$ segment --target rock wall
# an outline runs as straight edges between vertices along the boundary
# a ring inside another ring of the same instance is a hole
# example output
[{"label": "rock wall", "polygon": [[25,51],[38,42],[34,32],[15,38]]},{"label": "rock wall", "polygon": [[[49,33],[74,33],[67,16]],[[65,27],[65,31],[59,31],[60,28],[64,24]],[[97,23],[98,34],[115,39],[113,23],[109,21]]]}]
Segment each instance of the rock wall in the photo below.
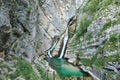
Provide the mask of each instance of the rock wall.
[{"label": "rock wall", "polygon": [[10,1],[5,0],[1,0],[0,3],[1,3],[0,6],[0,51],[4,51],[6,55],[7,54],[15,54],[22,57],[26,59],[27,59],[30,63],[33,57],[34,52],[35,54],[36,42],[35,43],[36,36],[37,20],[37,6],[35,0],[27,1],[29,0],[16,0],[18,1],[12,0],[8,0]]},{"label": "rock wall", "polygon": [[[113,37],[115,33],[116,34],[116,38],[120,39],[119,38],[119,35],[120,31],[119,33],[120,27],[119,29],[120,24],[116,22],[120,20],[119,19],[117,15],[119,15],[119,6],[113,5],[109,5],[105,10],[101,10],[98,14],[95,15],[99,15],[96,19],[92,21],[92,23],[88,26],[87,31],[84,35],[85,36],[80,38],[80,42],[83,42],[79,44],[81,45],[80,46],[81,48],[77,50],[83,51],[83,53],[89,56],[90,53],[91,55],[97,53],[98,49],[98,47],[102,47],[103,44],[104,47],[109,46],[104,44],[112,37],[113,34]],[[118,41],[114,44],[116,44],[116,49],[113,50],[113,51],[106,49],[105,49],[103,54],[106,56],[109,55],[111,55],[118,52],[116,51],[118,50],[117,48],[119,41],[120,40],[115,40]],[[113,48],[111,44],[109,47],[110,50],[110,47]],[[108,26],[105,25],[109,24],[108,25]]]},{"label": "rock wall", "polygon": [[[15,54],[31,62],[33,58],[35,55],[39,55],[43,53],[45,53],[45,51],[51,47],[53,39],[56,36],[61,37],[61,36],[65,31],[67,24],[67,23],[72,16],[75,15],[76,10],[79,6],[81,4],[82,0],[71,0],[67,1],[61,0],[62,1],[52,0],[12,0],[6,1],[8,0],[0,0],[0,41],[0,52],[5,52],[5,54]],[[34,54],[36,53],[36,50],[38,54]]]},{"label": "rock wall", "polygon": [[[8,57],[10,55],[16,55],[30,62],[32,62],[33,58],[37,59],[38,55],[45,54],[46,54],[46,50],[50,48],[53,43],[53,39],[56,37],[60,38],[61,36],[63,38],[66,27],[69,20],[72,16],[77,15],[78,19],[78,25],[76,33],[70,41],[68,46],[67,53],[66,57],[70,58],[69,62],[74,63],[75,59],[77,58],[81,59],[81,62],[85,65],[98,67],[96,68],[99,69],[99,67],[102,74],[103,70],[102,72],[103,68],[104,67],[113,71],[119,73],[119,66],[120,62],[119,61],[120,59],[118,53],[119,53],[120,35],[120,5],[119,7],[120,1],[118,0],[85,0],[0,0],[0,63],[1,61],[1,57],[6,58],[5,54]],[[108,71],[107,73],[108,79],[112,78],[115,79],[118,77],[116,74],[111,77],[110,77],[112,73]],[[60,45],[58,43],[57,47],[58,46],[55,50],[55,52],[57,52]],[[96,69],[92,68],[94,74]],[[115,63],[117,66],[113,67]],[[9,61],[7,62],[2,62],[5,63],[9,63]],[[45,61],[43,60],[39,59],[41,60],[39,61]],[[3,70],[2,68],[3,72],[6,72]],[[42,66],[45,67],[45,65]]]},{"label": "rock wall", "polygon": [[[57,1],[59,0],[48,0],[44,1],[44,4],[40,6],[42,7],[39,8],[40,14],[40,19],[39,17],[40,25],[39,23],[40,33],[39,32],[40,39],[40,44],[41,42],[39,52],[42,53],[46,52],[45,51],[51,47],[52,43],[54,37],[57,36],[60,38],[63,33],[64,33],[67,26],[67,22],[70,20],[68,19],[75,15],[76,11],[76,10],[80,4],[83,0],[71,0],[67,1],[63,0]],[[59,50],[57,49],[56,49],[57,51]]]},{"label": "rock wall", "polygon": [[[47,53],[45,51],[50,48],[53,42],[53,38],[57,36],[58,37],[64,37],[63,35],[67,26],[67,23],[71,17],[75,15],[76,10],[79,6],[83,0],[68,0],[70,1],[64,0],[0,0],[0,75],[1,73],[0,78],[2,80],[6,80],[10,79],[15,80],[20,79],[25,80],[29,79],[34,80],[45,80],[49,78],[50,78],[49,80],[51,80],[52,75],[54,71],[55,70],[51,69],[46,61],[42,59],[43,57],[37,58],[40,56],[37,56],[43,54]],[[31,62],[33,63],[29,63],[24,60]],[[58,80],[58,76],[56,73],[57,78]],[[26,60],[21,59],[22,58]],[[60,43],[58,46],[59,47]],[[18,57],[15,56],[17,55]]]},{"label": "rock wall", "polygon": [[[79,56],[80,60],[83,64],[92,68],[91,71],[94,74],[101,80],[108,79],[113,80],[111,79],[115,80],[118,78],[119,74],[119,69],[113,65],[114,62],[118,67],[120,64],[120,56],[119,54],[120,50],[120,43],[120,5],[119,7],[120,1],[114,0],[115,1],[103,0],[84,0],[87,1],[84,5],[80,7],[78,13],[79,15],[78,20],[79,18],[78,27],[76,33],[73,38],[71,42],[69,43],[69,47],[67,51],[69,53],[73,53]],[[113,76],[111,77],[109,79],[109,76]],[[102,73],[104,73],[104,77],[103,75]],[[119,64],[117,64],[115,63],[119,63]],[[95,73],[98,72],[98,74]],[[108,63],[113,63],[111,64]],[[110,72],[111,71],[113,72]],[[101,76],[103,77],[100,77]]]},{"label": "rock wall", "polygon": [[[117,53],[119,46],[120,45],[118,45],[120,41],[119,38],[120,38],[119,35],[120,31],[119,33],[120,19],[119,21],[120,6],[118,6],[119,2],[115,1],[111,2],[107,4],[107,2],[105,3],[106,0],[102,0],[104,1],[98,2],[96,0],[96,6],[100,4],[103,5],[104,3],[108,5],[104,6],[102,6],[93,12],[90,12],[88,9],[92,10],[93,7],[90,6],[95,6],[93,1],[86,3],[86,5],[83,5],[80,9],[78,15],[79,13],[79,20],[77,29],[76,33],[73,38],[71,42],[69,43],[69,47],[68,52],[69,50],[74,52],[76,52],[74,53],[80,52],[84,54],[85,57],[85,54],[87,58],[91,56],[92,56],[97,53],[99,47],[102,47],[107,48],[103,51],[104,56],[113,55],[111,54]],[[116,47],[111,45],[112,44],[106,44],[109,43],[111,38],[115,37],[114,41],[115,40],[116,42],[114,43],[112,43],[116,45]],[[111,50],[112,47],[115,50]],[[88,0],[84,0],[86,1]],[[108,47],[109,45],[109,49]]]}]

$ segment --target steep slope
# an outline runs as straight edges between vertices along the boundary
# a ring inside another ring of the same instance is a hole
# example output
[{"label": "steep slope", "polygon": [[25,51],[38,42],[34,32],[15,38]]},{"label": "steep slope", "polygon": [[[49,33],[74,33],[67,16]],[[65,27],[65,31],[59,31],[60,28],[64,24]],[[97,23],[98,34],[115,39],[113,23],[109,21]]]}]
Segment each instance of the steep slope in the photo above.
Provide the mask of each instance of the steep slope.
[{"label": "steep slope", "polygon": [[[79,56],[81,60],[80,60],[84,65],[91,66],[94,68],[93,73],[101,79],[104,79],[99,75],[102,75],[102,72],[105,70],[107,80],[114,80],[118,79],[119,73],[120,60],[120,54],[119,56],[120,50],[119,52],[120,48],[120,27],[120,1],[116,0],[85,0],[85,1],[84,5],[80,7],[77,11],[78,11],[79,19],[79,25],[75,35],[74,36],[74,37],[70,44],[69,42],[69,47],[68,51],[70,51],[74,53],[78,56]],[[113,66],[116,65],[118,66]],[[104,67],[105,69],[103,69]],[[105,76],[104,74],[103,76]],[[109,64],[110,63],[112,64]],[[107,69],[109,70],[106,70]],[[116,77],[113,77],[114,76]]]},{"label": "steep slope", "polygon": [[[42,59],[41,55],[43,55],[47,53],[45,51],[50,48],[53,42],[53,38],[57,36],[60,37],[64,32],[66,28],[66,25],[70,17],[71,17],[76,14],[75,13],[77,6],[75,6],[80,4],[76,2],[81,1],[79,0],[74,1],[72,0],[67,1],[63,0],[57,1],[59,0],[0,0],[0,80],[16,80],[20,79],[31,80],[41,80],[41,79],[45,80],[45,79],[48,80],[48,75],[51,80],[52,72],[55,72],[50,68],[49,67],[48,63]],[[36,65],[36,63],[39,67],[38,68],[35,66],[35,71],[33,66]],[[50,70],[46,73],[47,68],[48,69],[50,69],[52,70]],[[44,78],[44,74],[45,75],[47,75],[46,77]],[[49,75],[46,74],[49,73],[51,74]],[[60,78],[57,75],[58,79]],[[24,59],[26,60],[21,60]],[[25,61],[27,60],[28,62]],[[39,56],[40,54],[40,58]],[[17,59],[18,57],[18,61]],[[41,67],[42,65],[42,69]]]},{"label": "steep slope", "polygon": [[33,54],[35,54],[36,44],[35,40],[36,38],[36,30],[38,25],[37,24],[37,15],[36,10],[37,12],[37,6],[35,1],[34,0],[30,1],[24,0],[16,0],[18,1],[12,0],[8,0],[10,1],[5,0],[1,0],[0,3],[1,3],[0,6],[0,34],[1,32],[0,37],[0,52],[4,52],[6,54],[15,54],[29,61],[30,63],[33,58]]},{"label": "steep slope", "polygon": [[[102,80],[106,79],[109,80],[119,80],[120,72],[120,39],[120,0],[0,0],[0,80],[51,80],[55,78],[55,77],[60,80],[59,76],[55,72],[54,70],[50,68],[48,64],[44,59],[46,52],[51,46],[54,42],[54,39],[59,39],[60,37],[59,43],[53,52],[54,54],[58,54],[60,48],[60,44],[62,41],[67,24],[70,18],[76,15],[77,19],[76,24],[72,26],[73,30],[77,25],[77,29],[73,37],[69,39],[69,43],[67,51],[65,57],[69,58],[68,61],[79,67],[79,62],[81,62],[80,65],[87,65],[84,68],[90,71],[96,76]],[[73,31],[70,28],[69,31]],[[74,60],[77,58],[79,60]]]}]

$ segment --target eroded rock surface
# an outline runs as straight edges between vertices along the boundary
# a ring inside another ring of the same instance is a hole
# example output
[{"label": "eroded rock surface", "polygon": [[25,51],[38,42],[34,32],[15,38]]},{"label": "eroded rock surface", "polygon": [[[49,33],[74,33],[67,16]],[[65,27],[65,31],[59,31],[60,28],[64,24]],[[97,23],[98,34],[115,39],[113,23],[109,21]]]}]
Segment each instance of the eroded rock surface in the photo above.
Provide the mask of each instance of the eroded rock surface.
[{"label": "eroded rock surface", "polygon": [[[76,9],[79,7],[80,3],[83,0],[71,0],[67,1],[61,0],[60,1],[54,0],[45,0],[39,1],[33,0],[27,1],[29,0],[15,0],[17,1],[11,0],[7,1],[5,0],[1,0],[0,3],[1,3],[0,8],[0,48],[0,52],[5,51],[5,54],[15,54],[31,62],[37,49],[37,53],[39,54],[46,53],[45,51],[49,49],[51,46],[53,42],[54,37],[61,37],[61,35],[63,35],[67,26],[67,23],[71,17],[75,15]],[[59,43],[57,46],[57,49],[53,52],[58,52],[60,45]]]},{"label": "eroded rock surface", "polygon": [[35,54],[35,47],[36,43],[35,41],[36,37],[37,19],[37,15],[36,10],[37,12],[37,6],[35,1],[34,0],[30,1],[24,0],[16,0],[18,1],[11,0],[7,1],[3,0],[1,0],[0,11],[0,24],[1,22],[0,27],[0,51],[5,51],[5,54],[15,54],[24,58],[25,59],[27,59],[30,63],[33,57],[34,52]]},{"label": "eroded rock surface", "polygon": [[[61,37],[65,37],[63,36],[62,36],[65,31],[67,26],[67,22],[69,21],[69,18],[73,17],[75,15],[76,11],[76,10],[78,7],[81,1],[82,3],[82,0],[73,0],[75,1],[71,0],[67,1],[63,0],[58,1],[56,0],[49,0],[45,1],[43,5],[39,8],[40,10],[39,9],[40,13],[40,17],[39,21],[42,22],[38,25],[40,25],[40,34],[39,34],[41,43],[40,50],[41,53],[45,53],[43,52],[45,51],[51,47],[52,43],[54,37],[57,36],[60,38]],[[54,52],[57,52],[59,49],[60,45],[58,43],[57,47],[58,46],[57,50],[56,48]]]}]

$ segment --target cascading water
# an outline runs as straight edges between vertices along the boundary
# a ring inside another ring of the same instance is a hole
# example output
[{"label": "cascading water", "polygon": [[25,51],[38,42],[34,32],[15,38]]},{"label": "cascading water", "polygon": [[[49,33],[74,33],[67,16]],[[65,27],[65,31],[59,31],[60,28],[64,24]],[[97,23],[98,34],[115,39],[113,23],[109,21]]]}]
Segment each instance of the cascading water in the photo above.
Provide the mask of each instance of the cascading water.
[{"label": "cascading water", "polygon": [[47,52],[47,54],[51,59],[52,57],[51,53],[57,44],[58,42],[58,40],[55,40],[53,45]]},{"label": "cascading water", "polygon": [[[51,54],[56,45],[57,45],[58,41],[58,40],[53,41],[54,44],[53,45],[48,51],[47,54],[48,54],[48,58],[46,59],[49,63],[50,66],[55,70],[56,70],[56,72],[62,77],[60,78],[64,78],[62,80],[66,77],[70,76],[68,77],[72,76],[76,76],[77,79],[81,79],[77,76],[87,76],[90,74],[86,74],[88,73],[82,71],[77,67],[70,64],[63,58],[66,50],[69,37],[69,35],[68,26],[72,24],[72,21],[72,20],[70,20],[71,22],[68,23],[64,36],[63,41],[62,40],[63,44],[60,49],[61,51],[59,54],[61,55],[57,58],[55,57],[53,58]],[[75,19],[71,18],[73,19],[73,20]]]},{"label": "cascading water", "polygon": [[[59,52],[60,56],[57,58],[62,59],[65,53],[66,48],[68,41],[69,37],[69,33],[68,28],[69,27],[73,24],[74,24],[74,22],[78,19],[76,18],[78,17],[74,16],[70,18],[68,23],[67,26],[64,37],[63,41],[63,45],[61,49],[62,49],[60,53]],[[57,44],[58,40],[55,40],[55,41],[52,47],[48,50],[47,54],[51,59],[52,57],[51,53]]]},{"label": "cascading water", "polygon": [[67,27],[64,38],[62,50],[60,54],[59,59],[60,59],[64,56],[65,50],[68,40],[69,36],[68,38],[68,27]]}]

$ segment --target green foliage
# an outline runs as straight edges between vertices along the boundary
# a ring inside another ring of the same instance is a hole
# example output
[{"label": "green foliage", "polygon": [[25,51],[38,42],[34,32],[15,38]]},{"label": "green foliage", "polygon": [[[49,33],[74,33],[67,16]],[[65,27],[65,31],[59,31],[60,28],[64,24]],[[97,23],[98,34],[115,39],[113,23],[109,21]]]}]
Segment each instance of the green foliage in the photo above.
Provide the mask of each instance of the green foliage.
[{"label": "green foliage", "polygon": [[100,69],[104,68],[102,67],[106,65],[106,62],[113,61],[113,62],[116,61],[120,61],[120,54],[116,54],[106,57],[102,57],[104,56],[97,58],[97,55],[92,57],[91,59],[83,58],[80,60],[84,65],[89,66],[95,65],[96,67],[96,68]]},{"label": "green foliage", "polygon": [[84,65],[89,66],[95,65],[98,69],[100,69],[105,65],[105,61],[106,59],[104,57],[98,58],[93,57],[92,59],[87,59],[85,58],[81,59],[81,61]]},{"label": "green foliage", "polygon": [[[85,14],[83,13],[87,14],[87,17],[82,17],[84,18],[80,19],[80,25],[77,31],[76,30],[76,35],[75,42],[77,43],[81,42],[79,40],[81,36],[84,36],[85,38],[85,39],[89,40],[91,37],[92,36],[88,33],[85,32],[87,32],[87,27],[91,24],[92,20],[96,19],[99,15],[100,17],[99,11],[106,8],[107,7],[109,7],[107,6],[113,3],[117,3],[120,1],[114,0],[88,0],[88,1],[82,9],[81,11],[83,11],[82,14]],[[110,27],[114,25],[119,23],[120,21],[120,20],[117,20],[113,21],[110,19],[109,18],[107,22],[103,27],[103,28],[99,33],[99,35],[103,34],[101,33],[104,29],[105,30]],[[86,33],[85,37],[84,35]],[[79,12],[78,10],[77,12]]]},{"label": "green foliage", "polygon": [[117,20],[112,21],[111,19],[108,19],[106,24],[104,24],[102,31],[103,31],[111,27],[111,26],[115,26],[114,25],[119,23],[120,21],[119,19]]},{"label": "green foliage", "polygon": [[0,68],[8,68],[10,67],[6,64],[0,64]]},{"label": "green foliage", "polygon": [[33,10],[31,6],[29,6],[28,8],[27,6],[27,11],[30,12]]},{"label": "green foliage", "polygon": [[80,57],[84,55],[83,52],[78,52],[74,54],[78,57]]},{"label": "green foliage", "polygon": [[77,31],[76,32],[76,39],[79,40],[80,36],[83,36],[87,31],[88,26],[89,26],[92,21],[93,20],[88,19],[87,17],[83,17],[80,21],[80,25]]},{"label": "green foliage", "polygon": [[18,59],[18,63],[16,65],[16,70],[15,74],[11,74],[9,75],[10,79],[14,79],[19,76],[23,76],[21,77],[25,78],[25,80],[39,80],[38,76],[37,76],[32,67],[30,63],[24,60]]},{"label": "green foliage", "polygon": [[92,14],[96,12],[98,10],[99,0],[88,0],[87,4],[86,5],[83,9],[83,12],[90,14]]},{"label": "green foliage", "polygon": [[[82,9],[83,13],[82,11],[82,14],[87,14],[87,16],[87,17],[84,17],[80,20],[80,26],[77,31],[76,34],[76,38],[77,42],[81,37],[85,37],[82,39],[86,40],[90,40],[92,38],[91,35],[92,37],[91,33],[88,32],[87,29],[90,24],[91,24],[92,20],[94,20],[101,16],[101,13],[98,13],[102,10],[108,8],[109,5],[119,5],[120,1],[118,0],[88,0],[88,1]],[[91,59],[81,58],[80,62],[81,61],[84,64],[88,66],[90,66],[94,65],[98,68],[102,68],[106,63],[104,62],[112,61],[116,61],[120,60],[120,55],[118,54],[113,55],[108,57],[103,57],[105,52],[108,51],[113,51],[118,50],[118,46],[117,41],[118,43],[118,37],[116,35],[118,34],[114,34],[112,35],[111,35],[109,40],[106,40],[105,45],[104,43],[104,47],[99,47],[97,52],[96,55],[94,55]],[[103,31],[104,31],[109,28],[115,25],[120,23],[119,12],[115,14],[117,15],[114,17],[119,19],[118,20],[114,20],[108,19],[106,23],[104,24],[103,29],[102,28],[98,35],[99,36],[101,36]],[[89,17],[93,18],[94,19],[90,19],[86,18]],[[119,38],[120,40],[120,35]]]},{"label": "green foliage", "polygon": [[103,30],[105,30],[110,27],[111,27],[112,23],[111,19],[108,19],[107,23],[105,25],[104,23]]},{"label": "green foliage", "polygon": [[99,58],[97,58],[94,62],[93,64],[97,66],[96,67],[100,69],[101,68],[105,65],[105,58],[103,57]]},{"label": "green foliage", "polygon": [[[120,74],[116,74],[114,71],[108,71],[105,77],[106,79],[104,80],[120,80],[120,77],[119,76]],[[116,78],[112,76],[115,75],[116,75]]]},{"label": "green foliage", "polygon": [[105,8],[109,5],[113,3],[114,0],[103,0],[99,6],[99,7],[104,9]]},{"label": "green foliage", "polygon": [[117,74],[117,79],[120,80],[120,74]]},{"label": "green foliage", "polygon": [[114,2],[113,0],[114,4],[119,6],[120,4],[120,0],[114,0]]},{"label": "green foliage", "polygon": [[[85,58],[81,59],[81,62],[86,65],[89,66],[95,65],[97,68],[101,69],[106,63],[104,62],[113,61],[120,61],[120,56],[119,52],[113,55],[106,57],[104,57],[104,52],[107,51],[113,51],[118,50],[118,43],[117,45],[118,41],[118,37],[120,40],[120,34],[119,37],[115,35],[119,35],[117,34],[113,34],[109,37],[111,38],[105,42],[104,47],[99,47],[97,52],[91,59],[87,59]],[[99,54],[99,58],[98,56]]]},{"label": "green foliage", "polygon": [[[47,76],[46,73],[47,73],[45,69],[40,66],[41,65],[37,64],[35,65],[37,69],[41,76],[41,79],[39,80],[53,80],[53,76],[50,72],[50,75],[49,72]],[[61,80],[59,76],[59,75],[56,74],[55,77],[57,80]]]},{"label": "green foliage", "polygon": [[[118,49],[118,44],[117,46],[118,40],[118,36],[115,36],[118,34],[113,34],[112,36],[111,34],[109,41],[108,39],[104,45],[104,51],[114,51]],[[120,35],[119,38],[120,40]],[[120,42],[120,41],[119,40],[119,42]]]},{"label": "green foliage", "polygon": [[83,12],[94,16],[94,12],[95,13],[100,10],[103,9],[104,9],[109,5],[113,3],[113,2],[117,4],[120,3],[116,0],[88,0],[88,1],[83,9]]},{"label": "green foliage", "polygon": [[85,38],[86,40],[90,40],[92,37],[92,32],[87,31],[86,35],[85,33]]},{"label": "green foliage", "polygon": [[105,61],[120,61],[120,54],[118,53],[107,57],[107,60]]},{"label": "green foliage", "polygon": [[84,58],[80,60],[83,64],[87,66],[91,66],[92,64],[91,60],[89,59]]},{"label": "green foliage", "polygon": [[37,64],[35,65],[38,71],[41,75],[42,80],[51,80],[45,76],[45,69],[42,68],[42,66],[41,68],[39,64]]},{"label": "green foliage", "polygon": [[82,63],[87,66],[92,66],[92,65],[97,58],[97,54],[93,55],[93,57],[91,59],[83,58],[81,60]]},{"label": "green foliage", "polygon": [[0,75],[0,80],[2,80],[1,76]]},{"label": "green foliage", "polygon": [[97,53],[103,55],[103,47],[98,47]]}]

